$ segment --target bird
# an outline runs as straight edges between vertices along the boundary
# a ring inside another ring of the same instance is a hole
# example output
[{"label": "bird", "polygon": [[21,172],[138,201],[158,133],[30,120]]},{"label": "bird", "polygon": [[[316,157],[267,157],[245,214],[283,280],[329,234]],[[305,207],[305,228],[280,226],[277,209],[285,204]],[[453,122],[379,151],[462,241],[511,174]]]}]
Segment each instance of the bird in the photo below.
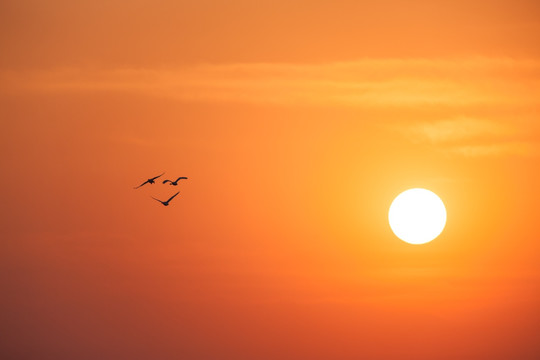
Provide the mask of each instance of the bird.
[{"label": "bird", "polygon": [[166,201],[162,201],[156,198],[152,197],[154,200],[158,201],[165,206],[168,206],[170,201],[180,193],[178,192],[175,194]]},{"label": "bird", "polygon": [[178,177],[175,181],[169,180],[168,179],[163,181],[163,184],[167,184],[165,183],[170,182],[170,185],[176,186],[178,185],[178,181],[182,179],[189,179],[186,177]]},{"label": "bird", "polygon": [[133,188],[136,189],[137,189],[141,187],[147,183],[152,184],[154,184],[155,180],[156,179],[165,174],[163,173],[159,175],[152,178],[150,178],[144,182],[140,185],[136,187]]}]

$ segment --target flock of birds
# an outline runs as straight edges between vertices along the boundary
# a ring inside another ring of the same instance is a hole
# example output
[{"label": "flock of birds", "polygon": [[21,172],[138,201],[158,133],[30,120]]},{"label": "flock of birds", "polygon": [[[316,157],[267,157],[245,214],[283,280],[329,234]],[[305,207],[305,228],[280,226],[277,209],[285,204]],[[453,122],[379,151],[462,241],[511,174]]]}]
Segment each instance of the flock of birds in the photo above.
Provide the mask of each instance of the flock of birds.
[{"label": "flock of birds", "polygon": [[[147,184],[154,184],[157,178],[158,178],[164,175],[166,173],[163,173],[159,175],[148,179],[138,186],[133,189],[137,189]],[[169,180],[167,179],[162,182],[163,184],[170,183],[169,185],[173,186],[177,186],[178,185],[178,181],[182,180],[186,180],[189,178],[185,177],[179,177],[175,180]],[[174,199],[179,193],[180,192],[177,192],[167,200],[165,201],[160,200],[154,197],[151,197],[155,200],[159,202],[164,206],[168,206],[170,201]]]}]

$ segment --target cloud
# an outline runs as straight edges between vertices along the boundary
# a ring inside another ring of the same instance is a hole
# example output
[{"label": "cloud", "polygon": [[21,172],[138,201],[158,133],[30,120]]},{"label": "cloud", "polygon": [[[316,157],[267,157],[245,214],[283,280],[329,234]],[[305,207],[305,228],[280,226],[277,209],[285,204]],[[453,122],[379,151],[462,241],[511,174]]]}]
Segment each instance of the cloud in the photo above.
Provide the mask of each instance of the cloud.
[{"label": "cloud", "polygon": [[[41,93],[69,94],[81,92],[127,93],[187,102],[241,103],[286,106],[299,106],[368,109],[375,111],[393,109],[392,117],[378,117],[387,125],[402,132],[414,142],[424,142],[449,154],[472,157],[489,156],[504,154],[525,156],[538,153],[536,139],[540,128],[530,125],[536,122],[534,115],[540,106],[540,61],[527,59],[495,58],[477,58],[463,59],[364,59],[356,61],[312,64],[263,63],[203,64],[173,68],[94,69],[86,68],[31,71],[0,71],[0,93],[16,93],[20,94]],[[434,121],[433,115],[416,120],[410,111],[440,113]],[[407,116],[400,116],[400,110],[409,111]]]},{"label": "cloud", "polygon": [[59,69],[53,70],[0,73],[1,92],[59,92],[92,91],[132,92],[187,101],[208,101],[292,105],[367,107],[409,107],[421,105],[432,106],[462,107],[482,104],[527,106],[531,104],[538,104],[540,96],[540,62],[529,60],[520,60],[501,58],[476,58],[459,60],[399,59],[367,59],[349,62],[318,64],[251,63],[243,64],[204,64],[170,69]]},{"label": "cloud", "polygon": [[538,156],[540,153],[540,148],[537,143],[523,142],[504,142],[502,143],[497,143],[486,145],[468,145],[451,147],[447,150],[456,154],[468,157],[476,157],[499,156],[503,155],[510,156]]},{"label": "cloud", "polygon": [[466,140],[488,138],[492,139],[495,138],[505,137],[516,133],[516,129],[508,124],[467,117],[457,117],[459,118],[416,124],[410,126],[410,132],[423,136],[433,143],[451,143]]},{"label": "cloud", "polygon": [[439,150],[450,154],[471,157],[482,157],[506,155],[515,156],[525,156],[538,155],[540,147],[538,143],[534,141],[535,136],[530,136],[534,129],[525,129],[514,122],[502,119],[492,120],[470,117],[457,117],[452,119],[409,123],[393,124],[397,129],[414,142],[425,142]]}]

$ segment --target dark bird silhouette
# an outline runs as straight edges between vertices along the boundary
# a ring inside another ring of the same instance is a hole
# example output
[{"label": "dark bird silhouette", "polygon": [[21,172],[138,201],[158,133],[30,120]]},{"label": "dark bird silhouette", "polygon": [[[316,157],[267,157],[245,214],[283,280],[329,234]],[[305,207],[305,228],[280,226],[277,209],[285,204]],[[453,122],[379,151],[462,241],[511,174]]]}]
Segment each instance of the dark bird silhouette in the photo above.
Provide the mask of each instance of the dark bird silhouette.
[{"label": "dark bird silhouette", "polygon": [[166,201],[162,201],[156,198],[152,197],[154,200],[158,201],[165,206],[168,206],[170,201],[180,193],[178,192],[175,194]]},{"label": "dark bird silhouette", "polygon": [[189,179],[186,177],[178,177],[175,181],[169,180],[164,180],[163,183],[164,184],[168,182],[170,182],[170,185],[176,186],[178,185],[178,181],[182,179]]},{"label": "dark bird silhouette", "polygon": [[149,179],[144,182],[140,185],[134,188],[135,189],[137,189],[148,183],[150,184],[154,184],[155,183],[155,179],[159,178],[161,176],[165,174],[163,173],[159,175]]}]

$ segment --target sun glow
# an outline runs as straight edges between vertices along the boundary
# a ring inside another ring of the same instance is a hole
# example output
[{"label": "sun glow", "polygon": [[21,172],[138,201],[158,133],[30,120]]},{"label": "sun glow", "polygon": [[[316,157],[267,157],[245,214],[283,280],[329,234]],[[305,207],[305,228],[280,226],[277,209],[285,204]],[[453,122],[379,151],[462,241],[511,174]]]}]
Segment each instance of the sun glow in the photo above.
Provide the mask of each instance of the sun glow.
[{"label": "sun glow", "polygon": [[446,224],[446,210],[443,202],[436,194],[428,190],[419,188],[415,188],[404,191],[395,198],[390,207],[388,216],[391,229],[397,237],[406,242],[412,244],[423,244],[431,241],[441,234]]}]

